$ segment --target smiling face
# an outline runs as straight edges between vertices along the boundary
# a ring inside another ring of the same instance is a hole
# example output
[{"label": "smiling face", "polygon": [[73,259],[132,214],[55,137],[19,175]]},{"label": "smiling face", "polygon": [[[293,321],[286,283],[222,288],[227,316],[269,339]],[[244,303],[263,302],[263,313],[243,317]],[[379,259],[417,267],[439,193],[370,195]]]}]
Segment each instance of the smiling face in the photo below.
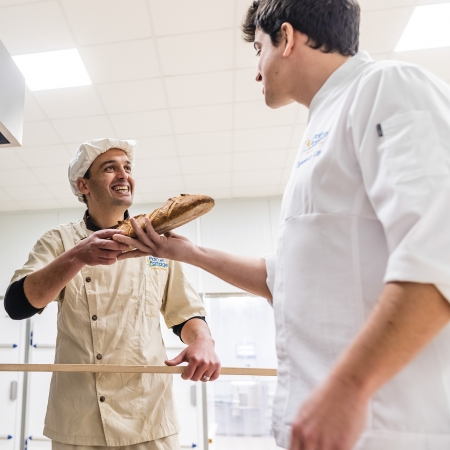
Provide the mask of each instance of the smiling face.
[{"label": "smiling face", "polygon": [[117,149],[111,149],[96,158],[89,169],[89,178],[82,178],[77,181],[77,185],[80,192],[86,196],[89,208],[101,209],[112,208],[116,209],[121,208],[126,209],[132,205],[135,185],[134,179],[131,172],[132,168],[131,163],[127,155],[123,150]]}]

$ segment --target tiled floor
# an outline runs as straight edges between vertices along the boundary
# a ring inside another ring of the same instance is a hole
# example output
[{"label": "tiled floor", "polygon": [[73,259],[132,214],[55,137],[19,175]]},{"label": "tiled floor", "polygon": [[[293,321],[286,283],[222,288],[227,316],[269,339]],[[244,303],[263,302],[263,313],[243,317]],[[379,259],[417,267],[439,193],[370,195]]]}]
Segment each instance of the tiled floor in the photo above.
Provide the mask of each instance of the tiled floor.
[{"label": "tiled floor", "polygon": [[276,445],[273,437],[234,437],[216,436],[215,441],[214,450],[277,450],[281,448]]}]

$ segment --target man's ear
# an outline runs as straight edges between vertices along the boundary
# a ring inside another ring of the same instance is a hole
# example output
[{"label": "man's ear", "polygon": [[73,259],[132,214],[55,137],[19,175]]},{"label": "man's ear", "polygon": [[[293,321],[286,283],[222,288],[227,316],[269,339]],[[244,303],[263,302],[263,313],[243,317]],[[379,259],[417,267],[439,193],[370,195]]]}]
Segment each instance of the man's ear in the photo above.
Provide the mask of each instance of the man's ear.
[{"label": "man's ear", "polygon": [[88,180],[84,178],[81,178],[76,181],[77,186],[78,190],[83,194],[85,195],[89,193],[90,191],[88,187]]},{"label": "man's ear", "polygon": [[286,22],[282,24],[281,29],[282,37],[282,41],[281,45],[284,45],[284,49],[283,56],[285,56],[286,57],[290,55],[293,49],[294,45],[294,39],[295,31],[291,24],[287,22]]}]

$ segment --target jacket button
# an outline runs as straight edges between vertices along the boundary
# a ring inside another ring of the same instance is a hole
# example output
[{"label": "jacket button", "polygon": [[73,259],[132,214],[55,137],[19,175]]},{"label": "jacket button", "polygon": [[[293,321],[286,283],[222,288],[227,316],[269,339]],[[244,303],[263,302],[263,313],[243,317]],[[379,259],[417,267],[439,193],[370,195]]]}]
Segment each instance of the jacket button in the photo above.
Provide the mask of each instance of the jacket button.
[{"label": "jacket button", "polygon": [[97,316],[95,315],[93,315],[92,318],[93,321],[96,321],[97,320]]},{"label": "jacket button", "polygon": [[91,278],[89,277],[87,277],[86,280],[86,282],[91,282]]},{"label": "jacket button", "polygon": [[105,402],[105,398],[106,397],[102,396],[99,398],[100,402]]},{"label": "jacket button", "polygon": [[102,355],[101,354],[97,354],[96,358],[99,360],[103,359],[102,358]]}]

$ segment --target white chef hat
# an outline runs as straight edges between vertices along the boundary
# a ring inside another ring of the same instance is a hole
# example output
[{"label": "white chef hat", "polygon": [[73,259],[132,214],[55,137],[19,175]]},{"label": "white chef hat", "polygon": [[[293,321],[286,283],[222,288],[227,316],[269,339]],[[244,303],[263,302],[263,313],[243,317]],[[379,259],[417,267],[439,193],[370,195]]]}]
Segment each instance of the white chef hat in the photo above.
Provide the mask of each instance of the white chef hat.
[{"label": "white chef hat", "polygon": [[72,191],[77,197],[80,202],[83,202],[83,194],[77,189],[77,180],[84,177],[94,160],[100,155],[111,149],[115,148],[123,150],[128,156],[132,165],[134,165],[134,152],[137,145],[137,142],[133,140],[122,140],[103,138],[105,139],[97,139],[86,142],[81,145],[69,164],[68,175],[69,180]]}]

